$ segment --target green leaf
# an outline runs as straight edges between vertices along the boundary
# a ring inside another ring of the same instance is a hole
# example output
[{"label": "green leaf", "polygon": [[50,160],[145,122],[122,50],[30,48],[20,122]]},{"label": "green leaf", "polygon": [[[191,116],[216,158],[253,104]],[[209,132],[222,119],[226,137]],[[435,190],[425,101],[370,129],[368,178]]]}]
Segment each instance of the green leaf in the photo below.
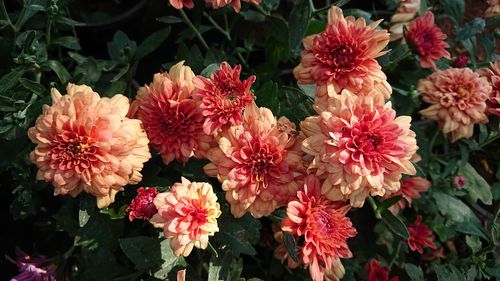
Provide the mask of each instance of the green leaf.
[{"label": "green leaf", "polygon": [[402,220],[397,217],[389,211],[385,210],[382,214],[381,212],[382,220],[391,231],[400,237],[405,240],[409,238],[409,233],[405,225]]},{"label": "green leaf", "polygon": [[137,48],[137,50],[135,54],[135,59],[138,60],[142,59],[142,58],[151,53],[160,47],[160,46],[168,37],[172,28],[168,27],[163,29],[162,29],[153,33],[146,38]]},{"label": "green leaf", "polygon": [[202,70],[200,74],[205,77],[208,78],[209,78],[211,74],[216,73],[214,72],[220,68],[220,64],[218,63],[213,63],[209,65],[204,69]]},{"label": "green leaf", "polygon": [[464,0],[440,0],[439,2],[442,6],[445,14],[447,14],[455,23],[459,24],[461,21],[463,17],[465,8]]},{"label": "green leaf", "polygon": [[408,263],[404,263],[404,268],[408,276],[410,277],[411,281],[422,281],[426,280],[424,278],[423,272],[420,266],[417,266],[413,264]]},{"label": "green leaf", "polygon": [[258,254],[255,249],[248,241],[245,231],[238,231],[230,233],[221,232],[219,235],[221,241],[225,241],[226,244],[230,246],[232,251],[235,256],[239,256],[241,254],[254,255]]},{"label": "green leaf", "polygon": [[184,21],[180,18],[175,16],[165,16],[155,19],[159,22],[170,24],[181,23]]},{"label": "green leaf", "polygon": [[278,97],[278,84],[272,81],[267,81],[255,92],[256,102],[257,105],[269,108],[273,112],[278,112],[280,108],[280,101]]},{"label": "green leaf", "polygon": [[79,213],[79,225],[80,227],[84,227],[88,222],[92,214],[96,213],[96,202],[95,198],[86,194],[84,194],[80,196]]},{"label": "green leaf", "polygon": [[16,85],[20,78],[24,75],[25,71],[25,69],[21,67],[17,67],[13,69],[8,73],[0,78],[0,93],[5,93]]},{"label": "green leaf", "polygon": [[232,256],[230,251],[225,251],[223,255],[219,255],[219,257],[211,256],[209,264],[208,277],[207,281],[211,281],[224,280],[228,273],[231,265],[232,260]]},{"label": "green leaf", "polygon": [[130,40],[128,36],[122,31],[118,29],[115,33],[113,37],[113,41],[107,43],[107,47],[108,53],[111,59],[118,62],[126,63],[131,61],[137,49],[137,45],[135,41]]},{"label": "green leaf", "polygon": [[126,74],[127,74],[130,68],[130,64],[127,64],[109,81],[113,83],[114,83],[118,81]]},{"label": "green leaf", "polygon": [[312,12],[308,0],[296,0],[291,12],[289,20],[289,35],[288,37],[289,41],[289,45],[292,51],[297,55],[300,51],[300,44],[305,35],[311,16]]},{"label": "green leaf", "polygon": [[448,221],[446,226],[455,226],[457,231],[465,234],[476,235],[481,237],[487,240],[489,240],[485,233],[483,229],[480,221],[474,214],[466,204],[452,196],[439,191],[434,191],[432,195],[436,202],[439,207],[439,212],[446,217]]},{"label": "green leaf", "polygon": [[482,176],[478,174],[476,170],[468,163],[461,167],[458,173],[462,175],[467,179],[467,184],[466,182],[465,188],[468,192],[469,196],[474,204],[479,198],[484,204],[491,205],[492,203],[492,195],[490,186]]},{"label": "green leaf", "polygon": [[160,242],[160,247],[162,263],[159,270],[154,273],[154,277],[164,280],[168,277],[168,273],[177,265],[187,265],[183,257],[176,257],[173,252],[170,245],[170,239],[165,239]]},{"label": "green leaf", "polygon": [[62,36],[64,37],[60,37],[52,41],[51,44],[62,46],[69,49],[76,50],[81,50],[81,46],[80,46],[78,38],[71,36]]},{"label": "green leaf", "polygon": [[378,205],[377,210],[378,213],[382,213],[390,207],[395,204],[401,200],[402,196],[396,196],[387,199],[383,201]]},{"label": "green leaf", "polygon": [[56,16],[55,18],[55,22],[65,25],[72,26],[85,26],[85,23],[82,23],[66,17],[62,16]]},{"label": "green leaf", "polygon": [[121,239],[119,239],[120,247],[128,258],[133,262],[137,270],[143,270],[151,268],[158,266],[162,263],[160,241],[156,238],[141,236],[134,237]]},{"label": "green leaf", "polygon": [[39,96],[44,96],[47,90],[41,84],[31,80],[24,78],[20,78],[19,81],[23,87]]},{"label": "green leaf", "polygon": [[62,84],[66,84],[69,80],[71,77],[68,71],[59,61],[53,60],[48,60],[47,62],[46,60],[46,65],[53,71],[55,72]]},{"label": "green leaf", "polygon": [[481,248],[482,244],[481,240],[477,236],[473,236],[467,235],[465,241],[466,239],[466,243],[471,249],[473,254],[477,253]]},{"label": "green leaf", "polygon": [[479,42],[480,44],[483,48],[485,52],[487,62],[488,61],[492,61],[493,56],[495,55],[496,45],[496,41],[495,37],[493,33],[484,33],[486,34],[482,34],[479,38]]},{"label": "green leaf", "polygon": [[372,15],[369,13],[363,10],[359,9],[345,9],[344,8],[343,13],[345,16],[352,16],[356,18],[358,18],[363,17],[367,22],[368,23],[372,22],[371,17]]},{"label": "green leaf", "polygon": [[297,252],[297,248],[296,241],[293,235],[290,234],[286,232],[283,232],[283,240],[286,248],[289,255],[295,262],[299,262],[299,258]]},{"label": "green leaf", "polygon": [[298,87],[308,96],[313,99],[315,98],[316,94],[316,90],[317,86],[314,84],[303,84],[297,83]]},{"label": "green leaf", "polygon": [[456,27],[455,30],[456,37],[455,39],[457,42],[469,39],[470,38],[483,31],[485,27],[485,20],[482,18],[474,18],[474,19],[466,23],[463,27],[463,28]]},{"label": "green leaf", "polygon": [[264,22],[266,18],[266,16],[259,12],[252,10],[248,9],[250,10],[242,10],[241,9],[240,14],[246,21],[255,22]]},{"label": "green leaf", "polygon": [[449,280],[458,281],[465,281],[464,274],[454,266],[450,264],[446,265],[433,264],[432,268],[436,274],[437,278],[438,281],[451,281]]}]

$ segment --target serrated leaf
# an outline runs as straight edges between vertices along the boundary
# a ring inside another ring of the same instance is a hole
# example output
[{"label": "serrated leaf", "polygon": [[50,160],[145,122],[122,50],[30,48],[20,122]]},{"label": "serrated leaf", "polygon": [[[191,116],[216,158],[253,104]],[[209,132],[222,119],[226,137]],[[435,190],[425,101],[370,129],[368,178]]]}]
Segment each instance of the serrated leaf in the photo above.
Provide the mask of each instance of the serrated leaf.
[{"label": "serrated leaf", "polygon": [[458,281],[465,281],[464,274],[458,269],[454,266],[450,264],[446,265],[433,264],[432,268],[436,274],[437,280],[440,281],[451,281],[449,280]]},{"label": "serrated leaf", "polygon": [[219,257],[211,256],[209,264],[208,277],[207,281],[211,281],[224,280],[228,273],[231,265],[232,260],[232,256],[230,251],[225,251],[224,254],[220,255]]},{"label": "serrated leaf", "polygon": [[385,210],[382,214],[381,212],[382,220],[386,225],[392,232],[400,237],[405,240],[409,238],[409,233],[403,221],[389,211]]},{"label": "serrated leaf", "polygon": [[467,235],[465,241],[466,239],[466,243],[471,249],[473,254],[477,253],[481,248],[482,244],[481,240],[477,236],[473,236]]},{"label": "serrated leaf", "polygon": [[459,173],[465,177],[467,181],[465,187],[468,192],[469,196],[474,204],[479,198],[484,204],[491,205],[492,203],[492,195],[490,186],[482,176],[478,174],[474,167],[468,163],[460,168]]},{"label": "serrated leaf", "polygon": [[160,47],[160,46],[168,37],[172,28],[168,27],[163,29],[162,29],[153,33],[146,38],[137,48],[136,52],[135,53],[135,59],[138,60],[142,59],[142,58],[151,53]]},{"label": "serrated leaf", "polygon": [[308,0],[296,0],[291,12],[289,19],[289,36],[288,34],[289,45],[292,51],[296,54],[298,54],[300,50],[300,44],[305,36],[306,32],[311,16],[312,11]]},{"label": "serrated leaf", "polygon": [[408,276],[410,277],[411,281],[424,281],[424,277],[423,272],[420,266],[417,266],[413,264],[408,263],[404,263],[404,268]]},{"label": "serrated leaf", "polygon": [[485,27],[485,20],[482,18],[474,18],[474,19],[468,22],[461,28],[455,28],[455,32],[456,36],[455,40],[458,41],[466,40],[470,38],[483,31]]},{"label": "serrated leaf", "polygon": [[460,23],[462,19],[464,14],[465,6],[464,0],[440,0],[439,2],[442,6],[444,11],[454,22],[458,24]]},{"label": "serrated leaf", "polygon": [[161,258],[163,262],[159,269],[154,273],[154,277],[164,280],[168,277],[168,273],[177,265],[187,265],[183,257],[176,257],[173,252],[170,245],[170,239],[165,239],[160,242]]}]

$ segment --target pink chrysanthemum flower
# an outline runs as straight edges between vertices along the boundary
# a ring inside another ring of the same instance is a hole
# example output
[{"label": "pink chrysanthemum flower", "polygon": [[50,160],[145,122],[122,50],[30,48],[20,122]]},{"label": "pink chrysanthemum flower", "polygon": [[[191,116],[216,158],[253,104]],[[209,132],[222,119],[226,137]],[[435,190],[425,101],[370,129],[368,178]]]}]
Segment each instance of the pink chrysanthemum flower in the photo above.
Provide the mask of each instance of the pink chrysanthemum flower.
[{"label": "pink chrysanthemum flower", "polygon": [[155,187],[149,188],[144,188],[142,187],[137,190],[137,195],[132,201],[125,211],[129,213],[129,220],[132,221],[135,219],[149,220],[153,215],[157,213],[157,210],[153,202],[154,199],[158,193]]},{"label": "pink chrysanthemum flower", "polygon": [[399,6],[396,10],[394,14],[391,18],[391,22],[392,24],[389,30],[390,32],[390,41],[396,41],[403,38],[404,27],[407,26],[410,21],[419,13],[421,4],[421,0],[398,0]]},{"label": "pink chrysanthemum flower", "polygon": [[465,177],[461,175],[458,175],[453,178],[453,186],[458,189],[462,189],[466,186],[467,182],[467,179]]},{"label": "pink chrysanthemum flower", "polygon": [[411,117],[407,116],[396,117],[396,113],[391,107],[391,102],[384,105],[383,100],[354,95],[344,90],[338,98],[334,99],[328,108],[319,115],[306,118],[301,124],[301,128],[306,137],[302,144],[302,150],[314,158],[308,169],[325,180],[321,192],[331,200],[350,200],[350,204],[355,207],[361,207],[368,194],[382,196],[399,191],[401,173],[412,175],[416,173],[414,165],[410,161],[417,149],[415,134],[410,128]]},{"label": "pink chrysanthemum flower", "polygon": [[[218,9],[224,7],[231,4],[235,12],[239,13],[241,9],[241,0],[205,0],[205,1],[207,5],[211,5],[214,9]],[[243,2],[246,2],[255,4],[259,4],[263,1],[261,0],[243,0]]]},{"label": "pink chrysanthemum flower", "polygon": [[431,106],[419,112],[425,118],[438,121],[440,126],[444,133],[451,133],[452,140],[453,142],[461,138],[468,138],[472,136],[474,124],[487,122],[486,112],[486,104],[491,88],[486,78],[482,77],[468,68],[452,68],[442,71],[438,71],[432,74],[425,79],[419,80],[417,88],[425,102],[431,104]]},{"label": "pink chrysanthemum flower", "polygon": [[332,6],[328,13],[328,23],[324,32],[306,37],[303,41],[304,49],[301,54],[301,62],[294,70],[294,75],[300,84],[317,84],[319,93],[339,93],[343,88],[360,95],[369,95],[373,89],[378,89],[386,98],[390,97],[391,89],[381,68],[375,58],[381,56],[387,52],[381,50],[389,43],[389,35],[387,31],[375,29],[380,21],[375,22],[367,26],[363,17],[356,20],[353,16],[344,17],[341,8]]},{"label": "pink chrysanthemum flower", "polygon": [[150,221],[154,226],[163,228],[165,238],[171,238],[170,245],[173,251],[176,256],[188,256],[194,247],[203,249],[207,248],[209,236],[213,236],[218,230],[217,219],[221,214],[220,207],[212,187],[209,183],[203,183],[191,182],[183,177],[181,183],[175,183],[168,192],[160,193],[154,198],[154,204],[159,212],[153,216]]},{"label": "pink chrysanthemum flower", "polygon": [[[7,259],[18,266],[20,273],[9,280],[12,281],[55,281],[59,280],[56,278],[57,266],[54,259],[42,257],[31,257],[23,251],[16,247],[16,260],[14,260],[8,256],[6,256]],[[63,280],[71,280],[73,279],[64,275]]]},{"label": "pink chrysanthemum flower", "polygon": [[144,131],[141,121],[125,117],[129,107],[129,100],[122,95],[116,95],[111,98],[102,98],[89,87],[84,85],[79,86],[70,83],[67,87],[67,94],[63,96],[54,87],[51,92],[52,100],[52,106],[45,105],[42,115],[37,119],[35,126],[29,129],[28,136],[37,146],[30,155],[31,159],[38,167],[37,179],[53,183],[55,195],[64,194],[75,196],[84,191],[96,196],[99,208],[105,207],[114,201],[115,194],[128,184],[137,184],[142,178],[140,172],[144,163],[151,157],[148,146],[148,140]]},{"label": "pink chrysanthemum flower", "polygon": [[376,259],[371,259],[365,266],[365,271],[367,275],[367,277],[366,281],[399,281],[399,277],[396,276],[389,279],[389,274],[390,270],[385,268],[381,267],[379,263]]},{"label": "pink chrysanthemum flower", "polygon": [[465,54],[458,54],[452,63],[452,66],[456,68],[462,68],[466,66],[469,60],[469,57]]},{"label": "pink chrysanthemum flower", "polygon": [[413,224],[408,226],[407,228],[410,235],[410,238],[406,241],[409,247],[413,251],[418,251],[421,255],[423,252],[423,247],[426,246],[432,249],[436,249],[436,246],[433,241],[434,240],[434,236],[432,232],[427,225],[422,223],[422,216],[417,216]]},{"label": "pink chrysanthemum flower", "polygon": [[392,213],[398,213],[401,209],[405,209],[407,203],[410,208],[413,199],[418,199],[422,196],[419,194],[425,192],[431,187],[431,182],[424,178],[418,177],[413,177],[409,178],[405,178],[401,179],[400,190],[394,193],[384,197],[386,199],[398,196],[403,196],[396,204],[392,205],[389,209]]},{"label": "pink chrysanthemum flower", "polygon": [[[226,199],[231,205],[231,212],[236,217],[241,217],[248,211],[255,217],[267,216],[278,207],[286,204],[290,196],[294,195],[298,187],[296,182],[303,171],[301,152],[293,149],[295,136],[281,129],[293,125],[288,120],[282,119],[278,122],[270,110],[266,108],[258,108],[253,102],[243,111],[243,124],[230,127],[220,132],[217,137],[218,147],[209,150],[206,157],[212,162],[204,167],[208,176],[217,177],[222,184],[222,188],[226,191]],[[284,127],[283,122],[290,123]]]},{"label": "pink chrysanthemum flower", "polygon": [[183,65],[184,62],[180,62],[172,67],[168,73],[155,73],[153,82],[148,86],[140,88],[135,102],[129,115],[134,116],[143,121],[144,127],[151,142],[151,146],[157,150],[162,157],[164,163],[168,164],[175,159],[183,163],[187,162],[190,157],[195,157],[200,158],[204,157],[204,152],[208,149],[213,138],[203,133],[202,127],[204,120],[198,103],[193,99],[192,95],[195,88],[193,82],[194,74],[189,67]]},{"label": "pink chrysanthemum flower", "polygon": [[345,215],[350,207],[340,202],[333,202],[329,200],[321,195],[321,182],[315,175],[310,175],[306,177],[303,190],[298,191],[297,197],[290,200],[287,207],[287,216],[281,221],[281,230],[294,236],[298,242],[298,251],[300,263],[309,268],[311,279],[315,281],[324,281],[325,271],[331,272],[334,261],[340,258],[350,258],[352,254],[347,244],[346,240],[351,237],[354,237],[357,233],[349,219]]},{"label": "pink chrysanthemum flower", "polygon": [[491,86],[491,90],[489,94],[489,98],[487,102],[487,107],[488,113],[493,114],[500,117],[500,60],[496,60],[495,63],[491,63],[490,68],[487,68],[478,70],[479,74],[487,79]]},{"label": "pink chrysanthemum flower", "polygon": [[181,9],[184,7],[190,9],[194,8],[194,4],[193,0],[169,0],[171,5],[176,9]]},{"label": "pink chrysanthemum flower", "polygon": [[405,38],[409,45],[417,51],[421,67],[426,68],[431,68],[436,69],[436,61],[443,57],[451,60],[450,53],[445,49],[450,47],[444,40],[447,38],[446,34],[442,33],[441,29],[434,24],[434,14],[428,10],[424,15],[414,20],[409,26],[404,34]]},{"label": "pink chrysanthemum flower", "polygon": [[202,113],[205,119],[203,126],[203,131],[208,135],[212,135],[223,126],[227,124],[232,125],[239,125],[243,122],[242,113],[243,109],[249,104],[253,102],[254,96],[250,89],[255,80],[255,76],[251,76],[247,79],[243,81],[240,80],[241,64],[232,69],[228,63],[224,62],[220,65],[220,69],[215,71],[208,79],[202,76],[198,76],[194,79],[194,83],[197,88],[195,93],[195,97],[201,99],[201,105]]}]

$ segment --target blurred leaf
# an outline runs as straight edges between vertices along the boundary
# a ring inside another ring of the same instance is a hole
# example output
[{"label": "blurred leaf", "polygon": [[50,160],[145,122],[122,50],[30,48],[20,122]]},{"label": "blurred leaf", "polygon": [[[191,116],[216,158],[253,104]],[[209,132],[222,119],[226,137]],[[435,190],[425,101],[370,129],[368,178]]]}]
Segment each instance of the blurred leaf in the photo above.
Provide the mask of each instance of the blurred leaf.
[{"label": "blurred leaf", "polygon": [[423,272],[420,266],[417,266],[413,264],[408,263],[404,263],[404,268],[408,276],[410,277],[411,281],[422,281],[426,280],[424,278]]},{"label": "blurred leaf", "polygon": [[344,8],[343,13],[345,16],[352,16],[356,18],[361,18],[361,17],[365,19],[367,23],[368,23],[372,22],[371,17],[372,15],[369,13],[363,10],[359,9],[345,9]]},{"label": "blurred leaf", "polygon": [[232,233],[222,232],[219,234],[220,238],[228,245],[231,247],[231,250],[235,256],[239,256],[241,254],[254,255],[258,254],[255,249],[248,241],[245,231],[237,231]]},{"label": "blurred leaf", "polygon": [[266,16],[259,12],[252,10],[241,10],[240,13],[246,21],[255,22],[263,22],[266,20]]},{"label": "blurred leaf", "polygon": [[115,61],[121,62],[123,63],[130,62],[134,56],[137,48],[136,42],[131,40],[123,31],[119,30],[115,32],[113,37],[113,41],[107,43],[107,47],[108,53],[111,59]]},{"label": "blurred leaf", "polygon": [[384,212],[386,210],[390,207],[398,202],[402,199],[402,196],[400,195],[398,196],[392,197],[385,200],[380,203],[377,208],[377,212],[380,213]]},{"label": "blurred leaf", "polygon": [[69,49],[76,50],[81,50],[81,46],[80,46],[78,38],[71,36],[63,36],[51,41],[51,44],[62,46]]},{"label": "blurred leaf", "polygon": [[316,90],[317,86],[314,84],[303,84],[297,83],[298,87],[308,96],[313,99],[315,98],[316,94]]},{"label": "blurred leaf", "polygon": [[313,100],[303,92],[296,88],[285,86],[280,88],[278,92],[280,104],[280,110],[275,114],[278,116],[285,116],[297,125],[303,120],[307,117],[315,115],[315,112],[312,107]]},{"label": "blurred leaf", "polygon": [[134,59],[139,60],[156,50],[168,37],[172,28],[168,27],[163,29],[162,29],[153,33],[146,38],[137,48]]},{"label": "blurred leaf", "polygon": [[54,18],[55,22],[65,25],[72,26],[85,26],[85,23],[79,22],[69,18],[62,16],[57,16]]},{"label": "blurred leaf", "polygon": [[226,280],[226,278],[230,268],[232,260],[231,252],[229,251],[225,251],[224,254],[218,256],[220,257],[216,257],[213,255],[211,256],[209,264],[208,277],[207,281],[211,281]]},{"label": "blurred leaf", "polygon": [[438,2],[442,5],[444,13],[448,15],[456,24],[460,23],[463,17],[465,8],[464,0],[441,0]]},{"label": "blurred leaf", "polygon": [[184,21],[180,18],[175,16],[165,16],[155,19],[160,22],[170,24],[181,23]]},{"label": "blurred leaf", "polygon": [[478,174],[476,170],[468,163],[459,169],[459,174],[463,175],[467,180],[465,187],[471,199],[474,204],[479,198],[484,204],[491,205],[492,203],[492,196],[491,189],[489,185],[482,176]]},{"label": "blurred leaf", "polygon": [[473,254],[477,253],[481,248],[482,244],[480,239],[476,236],[473,236],[467,235],[465,238],[466,243],[472,251]]},{"label": "blurred leaf", "polygon": [[83,194],[78,198],[80,199],[79,210],[79,225],[80,227],[84,227],[86,225],[90,218],[92,214],[96,213],[96,201],[94,197],[87,194]]},{"label": "blurred leaf", "polygon": [[482,46],[485,52],[486,60],[490,62],[495,54],[496,47],[496,43],[495,36],[491,33],[484,33],[486,34],[482,34],[479,38],[479,42],[480,46]]},{"label": "blurred leaf", "polygon": [[465,279],[463,273],[454,266],[450,264],[446,265],[433,264],[433,266],[432,267],[436,274],[437,278],[438,281],[447,281],[451,280],[458,281],[465,281]]},{"label": "blurred leaf", "polygon": [[309,20],[312,12],[308,0],[296,0],[290,14],[289,21],[289,36],[288,34],[289,45],[293,52],[297,55],[300,51],[300,44],[305,35],[307,28],[309,24]]},{"label": "blurred leaf", "polygon": [[65,84],[70,80],[71,76],[68,71],[59,61],[53,60],[50,60],[46,61],[46,64],[51,70],[55,72],[62,84]]},{"label": "blurred leaf", "polygon": [[160,242],[161,260],[162,258],[163,262],[159,270],[154,273],[154,277],[164,280],[167,278],[168,274],[175,266],[180,265],[186,265],[183,257],[176,257],[173,252],[170,245],[170,239],[165,239]]},{"label": "blurred leaf", "polygon": [[220,64],[218,63],[213,63],[209,65],[206,68],[201,71],[200,75],[205,77],[208,78],[209,78],[211,74],[216,73],[214,72],[220,68]]},{"label": "blurred leaf", "polygon": [[483,31],[485,27],[485,20],[482,18],[474,18],[474,19],[466,23],[465,24],[462,28],[458,27],[455,27],[456,41],[460,41],[468,39]]},{"label": "blurred leaf", "polygon": [[41,85],[41,84],[31,80],[24,78],[20,78],[19,81],[22,86],[33,93],[39,96],[43,96],[47,91],[44,86]]},{"label": "blurred leaf", "polygon": [[119,240],[120,247],[128,258],[133,262],[137,270],[143,270],[155,267],[161,265],[162,261],[160,241],[156,238],[141,236],[125,238]]},{"label": "blurred leaf", "polygon": [[25,69],[21,67],[17,67],[11,70],[11,71],[0,78],[0,93],[5,93],[16,85],[21,77],[25,74]]},{"label": "blurred leaf", "polygon": [[279,112],[280,107],[278,95],[278,83],[271,81],[267,81],[259,88],[255,92],[256,99],[256,103],[258,106],[265,107],[269,108],[273,113]]},{"label": "blurred leaf", "polygon": [[113,83],[114,83],[121,79],[123,76],[129,72],[130,66],[131,65],[127,64],[109,81]]},{"label": "blurred leaf", "polygon": [[409,233],[403,221],[394,215],[389,211],[385,210],[382,214],[381,212],[382,218],[382,220],[387,226],[394,233],[403,239],[408,239],[409,237]]},{"label": "blurred leaf", "polygon": [[283,232],[283,240],[286,248],[289,255],[295,262],[299,262],[299,258],[297,252],[297,248],[296,241],[293,235],[290,234],[286,232]]}]

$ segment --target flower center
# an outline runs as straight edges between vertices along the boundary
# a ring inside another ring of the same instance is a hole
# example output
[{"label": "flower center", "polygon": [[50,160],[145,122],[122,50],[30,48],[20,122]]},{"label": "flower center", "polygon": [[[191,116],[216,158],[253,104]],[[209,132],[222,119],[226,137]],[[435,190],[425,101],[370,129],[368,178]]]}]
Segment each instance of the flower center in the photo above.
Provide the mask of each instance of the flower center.
[{"label": "flower center", "polygon": [[313,210],[311,217],[311,223],[312,231],[319,237],[323,238],[327,238],[331,236],[336,230],[337,226],[335,219],[331,214],[322,209]]},{"label": "flower center", "polygon": [[242,148],[242,153],[244,156],[244,162],[249,171],[252,183],[261,183],[265,188],[268,184],[268,180],[269,176],[276,174],[275,170],[277,165],[280,161],[279,151],[275,148],[268,144],[263,143],[259,140],[254,140],[249,147]]},{"label": "flower center", "polygon": [[351,71],[355,68],[356,63],[355,56],[356,58],[355,46],[349,42],[326,42],[326,44],[322,46],[321,50],[318,50],[315,55],[318,60],[324,64],[332,68],[333,71],[341,73],[347,73]]},{"label": "flower center", "polygon": [[52,148],[47,155],[51,158],[51,166],[53,169],[66,170],[74,169],[78,173],[82,173],[93,165],[99,159],[95,156],[99,153],[99,149],[94,145],[92,140],[88,136],[79,134],[68,130],[61,135],[56,136],[52,143]]}]

